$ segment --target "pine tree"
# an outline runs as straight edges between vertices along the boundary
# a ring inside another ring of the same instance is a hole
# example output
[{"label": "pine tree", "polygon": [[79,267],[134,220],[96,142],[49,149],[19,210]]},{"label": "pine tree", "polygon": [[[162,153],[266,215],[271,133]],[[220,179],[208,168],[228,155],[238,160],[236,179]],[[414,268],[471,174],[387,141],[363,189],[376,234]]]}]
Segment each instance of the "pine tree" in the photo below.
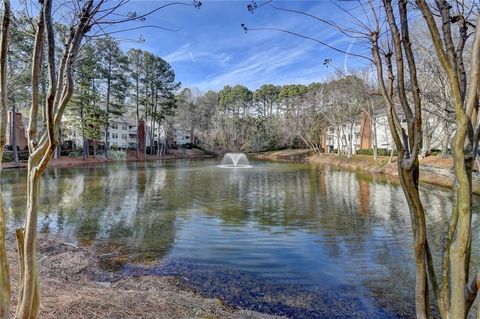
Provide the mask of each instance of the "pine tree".
[{"label": "pine tree", "polygon": [[99,74],[104,83],[106,96],[105,97],[105,154],[108,158],[109,140],[109,121],[112,116],[122,116],[125,112],[125,101],[128,87],[127,72],[125,72],[128,68],[128,61],[127,57],[120,48],[118,41],[108,36],[99,40],[98,40],[96,44],[98,52],[97,56],[99,63]]}]

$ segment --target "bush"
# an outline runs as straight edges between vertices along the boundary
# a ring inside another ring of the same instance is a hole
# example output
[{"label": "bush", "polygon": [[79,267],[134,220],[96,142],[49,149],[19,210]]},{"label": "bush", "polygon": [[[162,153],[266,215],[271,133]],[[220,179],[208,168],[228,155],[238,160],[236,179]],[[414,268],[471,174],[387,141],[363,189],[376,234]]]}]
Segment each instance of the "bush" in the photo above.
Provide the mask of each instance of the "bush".
[{"label": "bush", "polygon": [[80,151],[72,151],[68,153],[68,156],[71,157],[78,157],[82,156],[82,152]]},{"label": "bush", "polygon": [[358,149],[356,152],[357,155],[373,155],[373,149]]},{"label": "bush", "polygon": [[[4,150],[3,158],[3,162],[13,162],[13,151],[7,151],[9,150],[5,151]],[[29,156],[29,154],[28,150],[24,151],[18,151],[18,157],[19,161],[27,161]]]},{"label": "bush", "polygon": [[4,151],[3,156],[3,162],[13,162],[13,152],[9,151]]},{"label": "bush", "polygon": [[113,149],[108,152],[108,157],[117,160],[125,160],[127,156],[127,155],[126,151],[118,150],[113,150]]},{"label": "bush", "polygon": [[[373,149],[358,149],[356,152],[357,155],[369,155],[373,156]],[[377,151],[378,156],[390,156],[391,151],[385,148],[378,148]],[[398,154],[396,150],[394,150],[393,153],[394,157],[395,156]]]}]

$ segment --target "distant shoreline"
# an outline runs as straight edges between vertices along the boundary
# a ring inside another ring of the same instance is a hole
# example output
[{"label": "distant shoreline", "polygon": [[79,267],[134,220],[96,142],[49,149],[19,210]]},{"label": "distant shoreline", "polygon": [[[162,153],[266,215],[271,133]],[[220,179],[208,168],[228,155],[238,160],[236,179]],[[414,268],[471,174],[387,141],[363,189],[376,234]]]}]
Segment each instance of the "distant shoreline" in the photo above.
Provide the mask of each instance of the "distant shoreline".
[{"label": "distant shoreline", "polygon": [[[380,175],[393,179],[398,182],[398,174],[396,161],[396,157],[393,158],[391,163],[389,156],[380,156],[375,161],[371,155],[355,155],[349,158],[345,155],[325,154],[327,153],[315,154],[308,150],[304,149],[297,150],[286,150],[249,154],[250,158],[262,160],[281,161],[301,161],[310,163],[334,166],[347,170]],[[429,156],[420,160],[420,182],[427,184],[443,187],[453,188],[454,183],[453,162],[452,158],[443,158],[440,156]],[[473,193],[480,196],[480,173],[474,171]]]},{"label": "distant shoreline", "polygon": [[[182,159],[196,159],[211,158],[215,156],[207,154],[196,152],[192,154],[176,152],[176,153],[164,156],[148,155],[141,159],[134,157],[128,157],[128,158],[119,160],[113,159],[96,158],[92,156],[85,161],[82,156],[76,157],[63,156],[57,159],[52,158],[48,165],[49,168],[64,167],[70,167],[93,166],[101,164],[118,163],[144,162],[148,161]],[[21,169],[26,168],[28,164],[27,161],[21,161],[18,166],[11,162],[2,163],[2,169],[6,170],[15,169]]]}]

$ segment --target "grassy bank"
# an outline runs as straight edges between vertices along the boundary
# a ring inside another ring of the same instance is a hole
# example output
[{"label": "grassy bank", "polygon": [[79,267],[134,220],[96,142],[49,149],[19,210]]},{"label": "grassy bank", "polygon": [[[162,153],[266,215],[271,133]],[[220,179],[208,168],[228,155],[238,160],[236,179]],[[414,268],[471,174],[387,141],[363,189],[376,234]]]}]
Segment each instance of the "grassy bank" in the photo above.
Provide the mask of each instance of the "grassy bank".
[{"label": "grassy bank", "polygon": [[[343,155],[325,154],[314,154],[307,150],[283,150],[281,151],[268,152],[256,154],[252,154],[253,158],[265,160],[274,160],[305,161],[325,165],[332,165],[343,169],[383,175],[387,177],[398,181],[398,176],[396,158],[391,161],[389,157],[380,157],[375,161],[371,155],[356,155],[349,158]],[[440,156],[430,156],[420,160],[420,182],[439,186],[453,188],[453,177],[447,175],[453,168],[453,162],[451,158],[444,159]],[[480,196],[480,183],[474,181],[474,193]]]}]

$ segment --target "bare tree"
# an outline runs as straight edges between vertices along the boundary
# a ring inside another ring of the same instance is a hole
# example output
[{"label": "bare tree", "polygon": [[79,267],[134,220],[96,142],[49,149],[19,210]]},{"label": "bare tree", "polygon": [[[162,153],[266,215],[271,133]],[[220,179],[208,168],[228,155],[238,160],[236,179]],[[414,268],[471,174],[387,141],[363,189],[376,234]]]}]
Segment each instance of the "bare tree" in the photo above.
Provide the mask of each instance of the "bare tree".
[{"label": "bare tree", "polygon": [[[418,158],[422,137],[422,107],[415,60],[409,37],[409,24],[407,1],[398,1],[398,19],[390,0],[383,0],[384,7],[394,48],[394,63],[396,71],[397,90],[402,108],[407,121],[407,131],[402,128],[394,110],[393,95],[393,70],[391,53],[385,53],[383,62],[379,51],[378,38],[380,31],[380,25],[375,9],[371,6],[375,17],[376,25],[372,38],[372,51],[376,60],[377,74],[382,94],[389,107],[389,123],[399,154],[397,161],[402,184],[411,212],[414,237],[414,248],[416,264],[416,306],[417,318],[426,318],[430,317],[429,290],[429,281],[433,291],[442,318],[465,318],[477,294],[479,280],[476,275],[468,285],[470,268],[471,248],[471,237],[472,197],[471,178],[472,168],[478,145],[477,111],[478,107],[478,93],[480,70],[480,35],[477,31],[471,49],[472,61],[470,80],[467,79],[463,61],[464,48],[467,40],[468,18],[461,10],[457,11],[461,37],[458,45],[454,44],[451,34],[452,22],[452,7],[444,0],[436,1],[436,7],[442,18],[442,38],[430,6],[423,0],[416,1],[430,30],[431,38],[440,61],[448,76],[455,107],[457,128],[454,140],[454,156],[456,183],[456,197],[443,256],[440,282],[437,281],[432,255],[427,241],[425,212],[418,193]],[[405,76],[403,71],[408,68],[413,98],[413,110],[406,97]],[[383,65],[386,66],[387,81],[384,78]],[[401,26],[399,31],[397,23]]]},{"label": "bare tree", "polygon": [[[419,193],[419,156],[423,139],[422,128],[422,98],[415,54],[410,38],[411,7],[407,0],[397,0],[395,9],[392,0],[383,0],[379,3],[369,0],[366,4],[359,1],[359,8],[367,16],[366,23],[361,21],[349,11],[339,7],[354,20],[357,28],[353,28],[320,18],[308,13],[276,7],[266,0],[261,6],[268,5],[277,9],[296,13],[313,19],[358,39],[368,40],[376,70],[378,86],[386,104],[390,129],[398,152],[397,161],[398,173],[411,215],[416,276],[416,318],[430,318],[429,290],[431,286],[442,318],[466,318],[477,295],[480,284],[480,275],[470,276],[470,265],[472,241],[472,176],[473,162],[477,153],[480,134],[478,116],[480,81],[480,40],[478,7],[475,3],[460,1],[435,0],[434,4],[423,0],[416,0],[415,4],[423,15],[423,21],[427,24],[432,42],[438,59],[447,76],[449,91],[455,111],[456,131],[452,146],[454,157],[456,183],[455,188],[455,201],[448,229],[447,237],[442,259],[440,278],[436,274],[432,255],[427,239],[426,216]],[[244,31],[255,30],[274,30],[298,36],[332,47],[320,40],[286,30],[263,28],[250,29],[243,25]],[[471,66],[468,74],[463,56],[470,51]],[[452,39],[454,26],[459,34],[458,43]],[[254,3],[247,7],[251,12],[261,5]],[[480,309],[476,316],[480,319]],[[337,48],[339,52],[348,53]]]},{"label": "bare tree", "polygon": [[[113,4],[104,0],[95,1],[91,0],[76,3],[69,29],[65,36],[62,56],[57,61],[55,43],[57,39],[52,12],[53,0],[40,0],[39,5],[39,12],[34,26],[35,34],[31,77],[32,89],[28,136],[29,157],[27,171],[27,207],[25,227],[16,231],[20,273],[16,313],[14,318],[29,319],[37,318],[39,309],[39,277],[37,268],[36,251],[38,204],[41,178],[59,142],[59,131],[63,114],[74,92],[74,66],[85,35],[96,25],[96,34],[106,33],[107,26],[133,21],[142,21],[147,15],[172,4],[179,4],[200,6],[200,2],[186,3],[168,3],[144,14],[129,14],[125,17],[114,13],[129,1],[118,1]],[[0,155],[2,155],[5,142],[7,96],[6,87],[7,36],[10,10],[8,0],[3,1],[2,33],[0,43],[0,100],[1,106],[0,129]],[[0,311],[3,318],[9,318],[10,292],[8,265],[5,255],[5,238],[4,213],[2,208],[0,219],[0,248],[1,278]],[[48,93],[44,102],[40,103],[40,82],[43,60],[46,61],[48,73]],[[39,113],[44,114],[45,132],[37,132]],[[112,16],[118,17],[114,20],[108,20]]]},{"label": "bare tree", "polygon": [[[441,18],[441,27],[438,26],[432,8],[423,0],[416,0],[417,5],[422,13],[429,29],[436,53],[441,64],[447,75],[456,116],[456,130],[452,145],[456,182],[455,188],[456,198],[452,212],[442,266],[441,282],[439,286],[432,285],[437,297],[437,302],[444,317],[459,318],[465,318],[475,300],[480,284],[480,274],[474,275],[470,282],[470,269],[472,230],[472,176],[473,164],[477,153],[480,134],[480,128],[478,117],[480,82],[480,33],[478,29],[480,25],[480,16],[477,11],[476,26],[470,48],[471,63],[469,75],[465,67],[464,55],[468,50],[466,46],[472,24],[470,14],[479,8],[467,8],[463,2],[454,1],[454,6],[444,0],[436,0],[436,6]],[[452,33],[452,27],[457,27],[461,38],[454,44]],[[480,308],[477,313],[477,318],[480,318]],[[430,277],[434,276],[433,272]]]},{"label": "bare tree", "polygon": [[2,25],[0,43],[0,318],[5,319],[10,318],[10,283],[9,266],[7,258],[5,238],[5,213],[3,205],[1,176],[2,170],[2,165],[3,153],[6,142],[6,132],[8,119],[7,90],[7,72],[6,68],[7,64],[8,39],[8,35],[10,20],[10,4],[9,0],[3,0],[3,6]]}]

